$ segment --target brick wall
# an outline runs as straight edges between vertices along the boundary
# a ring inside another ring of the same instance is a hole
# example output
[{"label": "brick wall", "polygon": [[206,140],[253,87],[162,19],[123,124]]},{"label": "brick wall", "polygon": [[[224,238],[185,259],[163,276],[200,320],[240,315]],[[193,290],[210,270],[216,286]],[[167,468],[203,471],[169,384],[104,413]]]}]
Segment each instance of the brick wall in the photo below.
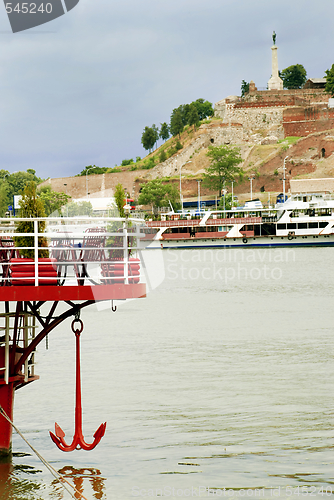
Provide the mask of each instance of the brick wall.
[{"label": "brick wall", "polygon": [[253,102],[278,102],[282,105],[288,106],[298,104],[296,101],[300,100],[305,101],[309,104],[316,103],[328,103],[330,95],[326,93],[320,89],[296,89],[286,90],[277,91],[279,90],[252,92],[245,96],[244,101]]},{"label": "brick wall", "polygon": [[285,109],[283,112],[283,125],[285,137],[290,136],[297,136],[304,137],[310,134],[323,131],[334,128],[334,109],[326,107],[322,105],[316,105],[318,106],[300,107],[302,106]]}]

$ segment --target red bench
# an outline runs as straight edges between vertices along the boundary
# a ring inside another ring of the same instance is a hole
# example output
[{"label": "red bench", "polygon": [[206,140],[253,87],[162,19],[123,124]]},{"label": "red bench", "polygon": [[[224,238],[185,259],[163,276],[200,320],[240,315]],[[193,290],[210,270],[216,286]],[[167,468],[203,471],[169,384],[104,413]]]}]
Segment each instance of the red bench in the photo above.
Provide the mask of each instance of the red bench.
[{"label": "red bench", "polygon": [[[24,258],[14,258],[9,261],[10,280],[11,284],[16,286],[20,285],[22,286],[35,285],[35,263],[34,259]],[[58,279],[57,272],[56,259],[44,258],[40,258],[38,261],[38,285],[57,285]]]}]

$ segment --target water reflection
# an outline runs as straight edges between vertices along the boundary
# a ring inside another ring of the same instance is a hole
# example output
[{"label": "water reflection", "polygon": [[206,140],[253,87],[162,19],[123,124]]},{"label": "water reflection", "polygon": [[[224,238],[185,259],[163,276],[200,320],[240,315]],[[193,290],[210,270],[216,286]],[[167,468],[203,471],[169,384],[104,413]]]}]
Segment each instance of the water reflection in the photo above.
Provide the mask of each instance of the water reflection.
[{"label": "water reflection", "polygon": [[39,495],[43,487],[42,485],[35,482],[30,479],[29,476],[40,473],[41,471],[29,465],[13,464],[12,457],[29,457],[29,454],[17,453],[9,456],[0,458],[0,500],[28,500],[32,499],[37,500],[42,500],[43,497]]},{"label": "water reflection", "polygon": [[[75,493],[74,497],[79,500],[83,497],[80,495],[85,495],[85,487],[86,489],[86,495],[89,490],[93,492],[93,497],[97,500],[102,500],[106,498],[105,493],[105,483],[106,479],[102,477],[100,470],[93,468],[75,468],[72,466],[66,466],[58,471],[60,474],[70,481],[79,493]],[[64,490],[59,489],[59,481],[53,481],[52,484],[56,496],[52,497],[60,500],[64,498]],[[90,482],[90,487],[86,484]]]}]

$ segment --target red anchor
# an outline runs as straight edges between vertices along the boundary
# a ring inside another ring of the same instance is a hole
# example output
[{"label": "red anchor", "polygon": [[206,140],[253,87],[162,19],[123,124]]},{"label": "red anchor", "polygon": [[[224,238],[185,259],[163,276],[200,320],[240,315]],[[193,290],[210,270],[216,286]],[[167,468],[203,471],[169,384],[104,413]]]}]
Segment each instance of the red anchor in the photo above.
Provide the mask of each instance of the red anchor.
[{"label": "red anchor", "polygon": [[[79,450],[81,449],[89,451],[95,448],[102,438],[105,433],[106,427],[106,422],[101,424],[93,436],[94,440],[92,444],[88,444],[84,441],[84,437],[82,431],[82,417],[81,394],[80,358],[80,335],[83,330],[83,323],[79,318],[77,314],[75,319],[72,323],[72,330],[75,334],[76,338],[76,397],[75,420],[75,431],[72,443],[71,445],[67,445],[65,439],[65,433],[57,423],[55,423],[55,435],[50,431],[51,438],[60,450],[67,452],[73,451],[75,449]],[[75,329],[75,323],[79,323],[79,328]]]}]

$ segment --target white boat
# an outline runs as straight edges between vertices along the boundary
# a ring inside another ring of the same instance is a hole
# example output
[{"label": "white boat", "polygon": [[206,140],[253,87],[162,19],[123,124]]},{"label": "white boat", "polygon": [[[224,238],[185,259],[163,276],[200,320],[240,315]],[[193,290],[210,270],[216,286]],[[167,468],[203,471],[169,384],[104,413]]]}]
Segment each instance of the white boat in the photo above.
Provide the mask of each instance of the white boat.
[{"label": "white boat", "polygon": [[168,248],[250,247],[309,246],[327,246],[334,245],[334,201],[330,195],[316,194],[297,194],[288,199],[285,203],[278,204],[275,208],[247,208],[243,207],[224,211],[218,210],[202,212],[197,216],[188,212],[178,213],[169,213],[161,216],[161,221],[147,221],[146,228],[145,246],[152,249],[157,248]]}]

